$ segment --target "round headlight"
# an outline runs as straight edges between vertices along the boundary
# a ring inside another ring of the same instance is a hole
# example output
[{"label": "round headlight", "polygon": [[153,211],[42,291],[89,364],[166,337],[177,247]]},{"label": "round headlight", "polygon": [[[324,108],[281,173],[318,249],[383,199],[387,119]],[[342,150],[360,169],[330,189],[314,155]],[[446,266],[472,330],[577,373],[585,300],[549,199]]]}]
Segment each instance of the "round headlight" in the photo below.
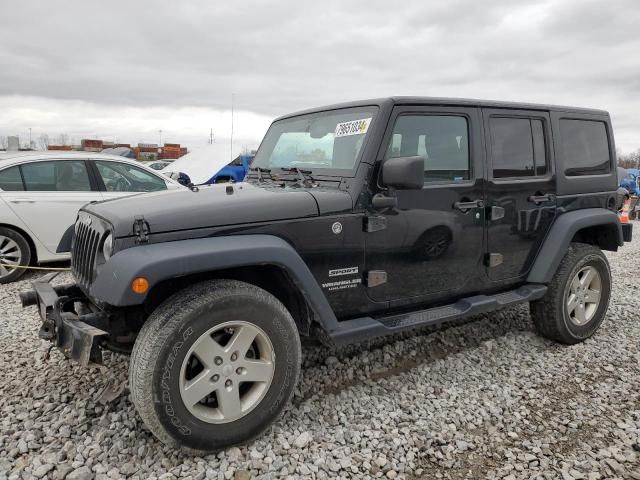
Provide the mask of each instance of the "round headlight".
[{"label": "round headlight", "polygon": [[103,245],[103,255],[106,262],[107,259],[108,261],[111,256],[113,252],[113,237],[111,233],[109,233],[107,237],[105,239]]}]

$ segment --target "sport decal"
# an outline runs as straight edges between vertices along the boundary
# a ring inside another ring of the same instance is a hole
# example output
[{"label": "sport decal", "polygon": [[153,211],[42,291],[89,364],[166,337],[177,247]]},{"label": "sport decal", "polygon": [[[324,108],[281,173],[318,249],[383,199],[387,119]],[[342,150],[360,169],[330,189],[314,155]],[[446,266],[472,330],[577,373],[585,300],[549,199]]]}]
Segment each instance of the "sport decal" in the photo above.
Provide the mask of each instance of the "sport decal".
[{"label": "sport decal", "polygon": [[357,267],[349,267],[331,270],[329,270],[329,274],[328,272],[329,277],[342,276],[342,275],[357,274],[359,270],[360,269],[356,266]]}]

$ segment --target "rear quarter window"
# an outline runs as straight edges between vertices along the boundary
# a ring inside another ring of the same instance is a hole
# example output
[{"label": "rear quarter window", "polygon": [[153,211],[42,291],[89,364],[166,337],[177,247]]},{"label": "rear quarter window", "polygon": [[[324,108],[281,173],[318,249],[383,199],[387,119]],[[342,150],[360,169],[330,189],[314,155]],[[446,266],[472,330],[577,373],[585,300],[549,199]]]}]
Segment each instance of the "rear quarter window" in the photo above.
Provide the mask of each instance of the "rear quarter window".
[{"label": "rear quarter window", "polygon": [[23,191],[24,187],[21,174],[18,166],[13,166],[0,171],[0,190],[5,191]]},{"label": "rear quarter window", "polygon": [[606,124],[602,121],[570,119],[560,119],[560,144],[564,162],[566,176],[583,176],[608,174],[611,170],[611,158]]}]

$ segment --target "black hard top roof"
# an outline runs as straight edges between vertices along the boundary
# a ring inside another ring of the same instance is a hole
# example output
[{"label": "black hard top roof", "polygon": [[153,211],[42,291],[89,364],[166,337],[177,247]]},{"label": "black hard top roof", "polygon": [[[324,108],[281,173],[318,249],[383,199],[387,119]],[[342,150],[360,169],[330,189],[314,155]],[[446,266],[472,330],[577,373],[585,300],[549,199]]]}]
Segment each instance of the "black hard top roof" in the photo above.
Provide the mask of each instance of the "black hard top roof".
[{"label": "black hard top roof", "polygon": [[282,119],[299,115],[337,109],[363,106],[404,105],[455,106],[532,110],[574,112],[608,116],[608,112],[598,109],[527,103],[504,101],[458,98],[436,97],[393,96],[389,97],[340,103],[308,109],[284,115],[276,119],[276,121]]}]

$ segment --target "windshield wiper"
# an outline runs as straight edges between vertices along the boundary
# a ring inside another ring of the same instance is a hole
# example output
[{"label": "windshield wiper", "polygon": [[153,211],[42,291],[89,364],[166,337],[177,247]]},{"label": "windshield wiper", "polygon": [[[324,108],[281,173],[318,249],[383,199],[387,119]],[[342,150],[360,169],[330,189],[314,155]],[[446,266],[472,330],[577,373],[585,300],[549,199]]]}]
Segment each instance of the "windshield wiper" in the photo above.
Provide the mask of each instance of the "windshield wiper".
[{"label": "windshield wiper", "polygon": [[273,180],[272,176],[271,175],[271,169],[259,167],[250,167],[250,171],[254,171],[257,172],[258,180],[261,182],[265,181],[262,176],[262,173],[266,173],[269,174],[269,180]]},{"label": "windshield wiper", "polygon": [[294,172],[298,175],[297,183],[303,187],[309,186],[314,187],[318,185],[315,180],[311,175],[312,172],[309,170],[303,170],[297,167],[289,167],[291,168],[282,167],[281,170],[289,172]]}]

